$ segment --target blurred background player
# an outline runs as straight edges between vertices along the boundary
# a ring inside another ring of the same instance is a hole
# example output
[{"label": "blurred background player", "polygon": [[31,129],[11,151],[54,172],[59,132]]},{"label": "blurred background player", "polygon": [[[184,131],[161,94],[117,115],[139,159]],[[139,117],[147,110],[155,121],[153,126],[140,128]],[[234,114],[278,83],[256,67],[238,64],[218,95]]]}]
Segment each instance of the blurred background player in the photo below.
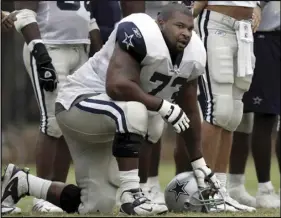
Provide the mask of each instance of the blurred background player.
[{"label": "blurred background player", "polygon": [[[262,7],[262,19],[259,27],[257,31],[254,35],[254,51],[256,58],[256,62],[255,71],[250,89],[245,93],[243,98],[244,106],[244,115],[241,123],[235,132],[234,135],[229,168],[229,192],[231,197],[246,205],[267,208],[280,208],[280,198],[276,193],[270,179],[271,158],[272,144],[272,136],[276,130],[276,124],[280,110],[280,1],[264,1],[260,3]],[[244,183],[245,181],[245,169],[250,147],[251,149],[255,165],[258,183],[258,190],[255,197],[251,196],[245,189]],[[278,130],[276,145],[276,154],[278,159],[280,171],[280,130]]]},{"label": "blurred background player", "polygon": [[[99,50],[102,46],[102,41],[100,36],[99,29],[94,18],[90,19],[90,3],[76,1],[72,3],[68,3],[60,1],[20,1],[15,3],[16,9],[21,11],[17,14],[17,20],[15,23],[16,30],[23,35],[25,42],[23,53],[24,63],[34,87],[34,90],[41,114],[40,121],[40,132],[37,140],[36,159],[36,167],[37,175],[46,179],[64,182],[66,181],[71,159],[68,148],[56,121],[55,114],[55,101],[57,94],[59,88],[63,85],[67,75],[71,74],[88,60],[88,49],[91,42],[90,50],[94,52]],[[61,209],[44,200],[34,198],[32,210],[40,212],[62,212]]]}]

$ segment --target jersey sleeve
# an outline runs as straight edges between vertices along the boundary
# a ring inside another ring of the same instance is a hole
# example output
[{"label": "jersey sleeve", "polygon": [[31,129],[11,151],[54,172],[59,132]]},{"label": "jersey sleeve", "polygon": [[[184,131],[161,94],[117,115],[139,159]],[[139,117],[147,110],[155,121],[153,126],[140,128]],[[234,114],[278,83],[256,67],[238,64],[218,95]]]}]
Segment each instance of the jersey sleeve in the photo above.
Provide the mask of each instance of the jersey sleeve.
[{"label": "jersey sleeve", "polygon": [[141,32],[137,26],[132,22],[123,22],[118,25],[116,36],[116,40],[119,45],[121,49],[129,53],[134,59],[140,63],[141,63],[146,56],[147,52],[145,41]]}]

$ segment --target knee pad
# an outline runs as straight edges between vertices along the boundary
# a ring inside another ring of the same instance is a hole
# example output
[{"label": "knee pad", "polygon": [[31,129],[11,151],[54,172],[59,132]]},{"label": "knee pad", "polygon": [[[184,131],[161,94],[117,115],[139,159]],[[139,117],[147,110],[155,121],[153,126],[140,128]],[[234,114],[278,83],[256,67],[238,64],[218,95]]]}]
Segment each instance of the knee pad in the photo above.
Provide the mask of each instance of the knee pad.
[{"label": "knee pad", "polygon": [[242,119],[243,113],[243,102],[240,100],[233,100],[233,112],[231,118],[228,123],[225,129],[232,132],[236,130],[240,123]]},{"label": "knee pad", "polygon": [[132,133],[116,133],[114,139],[112,149],[113,150],[113,154],[115,157],[119,157],[138,158],[139,156],[139,151],[143,141],[143,137],[140,135]]},{"label": "knee pad", "polygon": [[78,212],[78,208],[81,202],[80,198],[81,194],[81,189],[76,186],[71,184],[72,185],[67,185],[63,190],[60,197],[60,205],[62,209],[68,213],[73,213]]},{"label": "knee pad", "polygon": [[214,96],[214,113],[213,111],[214,121],[213,119],[214,124],[223,128],[226,129],[234,111],[233,110],[233,101],[232,96],[224,95],[216,95],[218,96]]},{"label": "knee pad", "polygon": [[248,134],[252,133],[253,127],[254,117],[254,113],[244,113],[242,117],[242,119],[238,127],[237,126],[236,132],[246,133]]},{"label": "knee pad", "polygon": [[128,130],[130,133],[134,133],[140,135],[145,136],[147,132],[148,120],[148,112],[146,107],[142,103],[131,101],[132,102],[127,102],[125,108],[126,119],[128,126]]},{"label": "knee pad", "polygon": [[234,85],[238,88],[244,92],[247,92],[249,89],[252,82],[252,79],[253,75],[247,75],[244,77],[235,77],[234,81]]}]

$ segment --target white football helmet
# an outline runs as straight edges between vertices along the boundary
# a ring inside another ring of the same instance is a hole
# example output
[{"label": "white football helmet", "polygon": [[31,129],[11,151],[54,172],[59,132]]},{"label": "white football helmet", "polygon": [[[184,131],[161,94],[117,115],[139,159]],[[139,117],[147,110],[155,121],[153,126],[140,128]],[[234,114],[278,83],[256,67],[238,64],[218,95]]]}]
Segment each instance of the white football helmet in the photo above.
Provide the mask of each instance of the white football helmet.
[{"label": "white football helmet", "polygon": [[193,172],[183,172],[183,173],[176,175],[170,182],[167,186],[165,190],[165,198],[166,204],[169,210],[175,212],[182,212],[186,211],[193,212],[219,212],[224,210],[218,208],[217,205],[224,204],[223,208],[225,209],[225,202],[222,194],[218,191],[215,199],[213,198],[214,194],[214,191],[208,184],[206,188],[198,190],[197,182]]}]

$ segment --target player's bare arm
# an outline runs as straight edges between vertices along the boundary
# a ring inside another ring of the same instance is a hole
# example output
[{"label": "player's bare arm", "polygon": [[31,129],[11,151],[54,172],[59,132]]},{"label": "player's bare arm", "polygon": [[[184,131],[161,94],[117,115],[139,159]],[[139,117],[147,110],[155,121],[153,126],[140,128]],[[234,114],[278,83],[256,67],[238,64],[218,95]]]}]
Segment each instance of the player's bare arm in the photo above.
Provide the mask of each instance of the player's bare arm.
[{"label": "player's bare arm", "polygon": [[195,1],[195,2],[193,6],[193,16],[194,18],[198,16],[201,12],[207,5],[208,1]]},{"label": "player's bare arm", "polygon": [[258,3],[257,2],[257,6],[254,8],[252,18],[253,19],[252,26],[253,32],[254,34],[257,30],[261,21],[261,15],[262,9],[265,5],[267,3],[263,1],[263,3],[262,4]]},{"label": "player's bare arm", "polygon": [[133,13],[145,13],[145,1],[133,1],[121,0],[120,3],[122,11],[123,17],[125,17]]},{"label": "player's bare arm", "polygon": [[190,127],[185,131],[180,134],[184,138],[185,142],[189,145],[187,147],[190,158],[192,160],[202,157],[201,138],[201,121],[200,114],[197,102],[197,87],[198,79],[195,79],[188,82],[184,85],[180,91],[177,99],[176,99],[178,104],[183,110],[186,114],[190,121],[189,123]]},{"label": "player's bare arm", "polygon": [[47,91],[53,92],[57,87],[57,79],[56,72],[52,64],[52,60],[49,55],[41,37],[40,31],[37,22],[36,17],[36,13],[38,6],[38,1],[19,1],[15,3],[15,8],[20,11],[17,15],[17,20],[15,23],[15,27],[18,32],[22,33],[23,36],[33,57],[35,58],[37,67],[40,86]]},{"label": "player's bare arm", "polygon": [[90,16],[91,20],[90,21],[90,27],[89,34],[91,43],[89,55],[90,57],[92,56],[102,48],[103,44],[103,43],[99,28],[95,18],[95,15],[91,12],[95,10],[92,10],[95,6],[95,2],[97,1],[90,1],[90,6],[91,10]]},{"label": "player's bare arm", "polygon": [[41,39],[41,36],[38,25],[36,21],[32,22],[32,12],[34,15],[37,10],[39,1],[16,1],[15,4],[15,9],[18,10],[29,10],[25,12],[30,12],[27,14],[25,14],[26,17],[30,19],[30,23],[24,23],[20,26],[20,30],[24,38],[26,43],[29,44],[29,42],[30,42],[35,39]]},{"label": "player's bare arm", "polygon": [[151,95],[144,92],[139,85],[140,79],[140,64],[129,54],[121,49],[118,43],[116,43],[113,54],[108,67],[106,82],[106,89],[107,93],[113,100],[120,101],[135,101],[143,103],[147,108],[148,110],[157,111],[160,107],[162,99]]}]

